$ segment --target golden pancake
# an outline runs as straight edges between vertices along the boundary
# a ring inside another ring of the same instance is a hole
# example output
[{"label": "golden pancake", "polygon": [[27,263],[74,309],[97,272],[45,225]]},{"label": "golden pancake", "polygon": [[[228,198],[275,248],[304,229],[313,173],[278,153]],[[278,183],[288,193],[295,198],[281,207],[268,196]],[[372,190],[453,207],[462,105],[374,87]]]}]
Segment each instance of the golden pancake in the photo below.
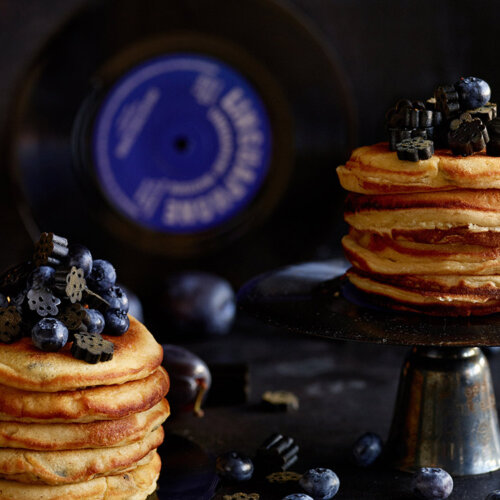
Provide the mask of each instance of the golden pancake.
[{"label": "golden pancake", "polygon": [[94,449],[88,449],[61,451],[36,451],[6,448],[0,448],[0,476],[11,481],[17,481],[30,484],[48,484],[52,485],[73,483],[90,480],[97,477],[115,474],[134,465],[162,443],[164,435],[162,427],[160,427],[139,441],[125,446]]},{"label": "golden pancake", "polygon": [[422,275],[414,276],[388,276],[359,272],[353,268],[346,273],[349,280],[359,289],[368,294],[371,300],[380,305],[403,311],[424,312],[431,315],[447,315],[454,316],[483,315],[497,312],[500,308],[500,276],[426,276]]},{"label": "golden pancake", "polygon": [[121,419],[100,421],[85,423],[56,423],[50,424],[7,422],[0,422],[0,447],[7,448],[21,448],[33,450],[67,450],[89,448],[98,448],[114,446],[124,446],[140,440],[157,428],[166,420],[170,413],[170,409],[167,400],[163,400],[152,408],[144,412],[137,413]]},{"label": "golden pancake", "polygon": [[138,412],[145,411],[159,403],[169,390],[169,378],[164,368],[160,367],[146,378],[120,384],[88,388],[83,390],[67,391],[47,393],[22,390],[0,385],[0,421],[42,422],[46,423],[65,422],[92,422],[96,420],[103,420],[123,418]]},{"label": "golden pancake", "polygon": [[144,500],[155,491],[157,481],[161,467],[161,461],[157,453],[154,453],[152,460],[145,465],[141,465],[126,473],[104,477],[69,485],[50,486],[46,485],[28,485],[6,480],[0,480],[0,499],[5,500],[125,500]]},{"label": "golden pancake", "polygon": [[387,195],[369,195],[349,194],[346,201],[344,216],[347,223],[358,230],[370,232],[396,239],[404,239],[424,243],[457,243],[474,244],[493,247],[500,246],[500,190],[453,190],[453,191]]},{"label": "golden pancake", "polygon": [[71,355],[69,342],[60,352],[44,352],[35,347],[30,337],[26,337],[12,344],[4,344],[0,350],[0,384],[29,391],[56,392],[105,385],[113,385],[144,378],[154,372],[161,363],[163,355],[162,348],[143,324],[130,317],[130,328],[123,336],[102,336],[115,344],[114,357],[109,361],[92,364],[76,359]]},{"label": "golden pancake", "polygon": [[346,256],[355,267],[368,272],[383,274],[428,274],[491,275],[500,274],[500,247],[485,247],[478,245],[448,244],[438,245],[395,240],[377,235],[351,229],[348,235],[341,240]]},{"label": "golden pancake", "polygon": [[380,143],[370,146],[366,146],[355,149],[346,164],[337,168],[337,173],[343,187],[349,191],[367,194],[380,194],[422,192],[436,190],[443,190],[459,188],[484,189],[500,189],[500,157],[491,157],[482,152],[467,157],[453,156],[449,150],[437,150],[430,159],[413,162],[399,160],[396,153],[389,150],[387,143]]}]

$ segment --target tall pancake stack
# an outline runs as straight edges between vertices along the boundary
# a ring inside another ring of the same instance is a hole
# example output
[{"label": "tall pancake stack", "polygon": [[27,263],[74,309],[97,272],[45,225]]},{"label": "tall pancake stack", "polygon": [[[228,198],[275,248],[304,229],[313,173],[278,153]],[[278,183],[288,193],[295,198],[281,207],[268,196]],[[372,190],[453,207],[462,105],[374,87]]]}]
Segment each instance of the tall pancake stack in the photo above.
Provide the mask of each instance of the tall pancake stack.
[{"label": "tall pancake stack", "polygon": [[500,121],[496,116],[496,105],[489,103],[489,90],[480,95],[487,83],[471,77],[461,79],[452,87],[438,87],[434,98],[425,103],[401,101],[388,114],[389,142],[355,149],[346,165],[337,168],[342,186],[349,191],[344,216],[351,229],[342,241],[345,252],[353,267],[347,272],[348,279],[370,299],[386,307],[438,315],[481,315],[500,311],[500,157]]},{"label": "tall pancake stack", "polygon": [[110,262],[93,259],[89,250],[52,233],[42,233],[31,260],[16,266],[0,276],[0,499],[5,500],[143,500],[155,491],[161,465],[157,449],[164,439],[162,424],[170,413],[168,402],[164,398],[169,388],[169,376],[162,366],[163,350],[143,324],[127,314],[129,304],[126,294],[116,283],[116,271]]},{"label": "tall pancake stack", "polygon": [[104,363],[90,364],[72,357],[68,345],[58,352],[41,352],[28,338],[0,347],[0,495],[1,500],[132,499],[143,500],[155,490],[161,464],[156,448],[163,442],[162,424],[169,414],[169,406],[164,397],[169,387],[168,375],[160,365],[162,360],[162,349],[143,325],[131,317],[130,329],[122,336],[113,338],[115,346],[113,359]]}]

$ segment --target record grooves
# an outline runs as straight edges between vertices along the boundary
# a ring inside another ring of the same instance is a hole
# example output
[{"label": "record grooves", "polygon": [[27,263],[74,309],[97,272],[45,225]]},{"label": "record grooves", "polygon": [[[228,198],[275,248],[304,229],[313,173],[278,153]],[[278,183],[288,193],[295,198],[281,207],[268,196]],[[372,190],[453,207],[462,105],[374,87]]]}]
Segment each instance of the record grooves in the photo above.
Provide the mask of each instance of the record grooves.
[{"label": "record grooves", "polygon": [[[334,180],[333,167],[345,157],[355,138],[354,102],[337,58],[308,20],[290,6],[280,2],[260,0],[191,2],[110,1],[89,3],[52,37],[21,81],[9,118],[14,125],[7,136],[7,156],[20,207],[33,233],[49,228],[96,248],[103,256],[116,261],[127,284],[153,293],[146,277],[182,267],[198,267],[220,272],[237,283],[275,263],[296,260],[330,234],[340,211],[342,198]],[[156,62],[179,59],[211,63],[216,70],[211,81],[203,70],[188,74],[178,70],[174,79],[141,81],[119,104],[111,118],[112,128],[100,128],[106,108],[124,85]],[[131,155],[127,169],[115,159],[113,183],[126,182],[121,188],[131,200],[140,199],[147,217],[134,215],[104,181],[95,146],[101,139],[100,130],[110,130],[107,144],[117,144],[116,135],[123,132],[122,156]],[[215,120],[200,133],[197,119],[184,118],[186,132],[179,125],[179,115],[196,115],[209,99],[223,110],[218,118],[228,126],[233,156],[217,170],[210,170],[221,155],[222,133],[215,139],[207,140],[216,128]],[[224,197],[202,187],[227,182],[222,173],[237,169],[240,184],[232,189],[236,209],[224,209]],[[197,202],[180,204],[168,212],[166,198],[173,190],[199,189]],[[184,79],[189,82],[189,89],[198,89],[198,102],[176,107],[175,86]],[[245,89],[233,115],[221,104],[231,89]],[[258,126],[245,136],[237,126],[250,116],[257,117]],[[157,161],[158,168],[145,185],[140,178],[140,169]],[[238,171],[237,159],[246,155],[257,166]],[[260,145],[251,150],[236,147],[253,140]],[[211,158],[215,158],[203,172],[199,158]],[[201,220],[212,206],[212,221]],[[240,194],[246,181],[249,196]],[[219,96],[212,88],[222,84]],[[154,87],[165,94],[150,93]],[[162,175],[170,182],[158,182]],[[183,227],[174,226],[181,219]]]}]

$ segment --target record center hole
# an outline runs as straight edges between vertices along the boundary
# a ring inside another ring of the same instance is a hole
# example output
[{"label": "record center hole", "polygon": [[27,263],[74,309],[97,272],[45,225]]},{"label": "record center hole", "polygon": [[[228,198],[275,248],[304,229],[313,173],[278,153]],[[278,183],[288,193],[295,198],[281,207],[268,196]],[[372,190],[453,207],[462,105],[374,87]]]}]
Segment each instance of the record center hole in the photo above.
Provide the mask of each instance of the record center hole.
[{"label": "record center hole", "polygon": [[190,141],[188,137],[186,136],[178,136],[178,137],[174,139],[174,146],[175,150],[179,153],[186,153],[190,148]]}]

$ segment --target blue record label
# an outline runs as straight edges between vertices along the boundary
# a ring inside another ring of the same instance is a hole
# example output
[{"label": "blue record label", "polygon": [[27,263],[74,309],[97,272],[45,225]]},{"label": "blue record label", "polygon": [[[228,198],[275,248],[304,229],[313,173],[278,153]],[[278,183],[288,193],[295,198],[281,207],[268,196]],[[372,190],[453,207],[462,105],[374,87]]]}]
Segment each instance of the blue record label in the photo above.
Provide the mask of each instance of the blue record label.
[{"label": "blue record label", "polygon": [[251,83],[232,67],[214,58],[190,53],[177,53],[151,59],[135,67],[120,78],[106,95],[96,116],[92,137],[92,149],[94,164],[101,189],[112,205],[133,221],[152,230],[170,233],[195,233],[215,227],[227,221],[242,211],[255,198],[269,171],[272,149],[272,136],[270,122],[264,103]]}]

